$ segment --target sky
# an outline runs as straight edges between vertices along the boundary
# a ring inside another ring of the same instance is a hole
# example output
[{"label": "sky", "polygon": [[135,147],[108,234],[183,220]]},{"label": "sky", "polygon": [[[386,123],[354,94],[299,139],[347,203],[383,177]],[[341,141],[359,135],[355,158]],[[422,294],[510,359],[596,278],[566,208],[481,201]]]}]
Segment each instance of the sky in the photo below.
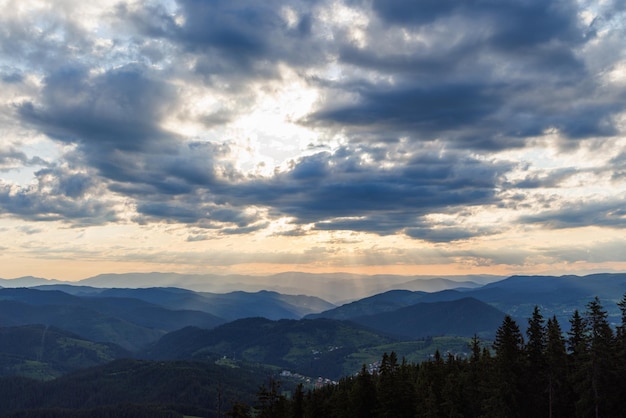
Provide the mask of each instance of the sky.
[{"label": "sky", "polygon": [[577,274],[626,270],[626,6],[622,0],[420,0],[301,0],[286,1],[196,0],[154,1],[0,0],[0,278],[32,275],[73,281],[101,273],[168,271],[176,272],[265,275],[285,271],[408,274]]}]

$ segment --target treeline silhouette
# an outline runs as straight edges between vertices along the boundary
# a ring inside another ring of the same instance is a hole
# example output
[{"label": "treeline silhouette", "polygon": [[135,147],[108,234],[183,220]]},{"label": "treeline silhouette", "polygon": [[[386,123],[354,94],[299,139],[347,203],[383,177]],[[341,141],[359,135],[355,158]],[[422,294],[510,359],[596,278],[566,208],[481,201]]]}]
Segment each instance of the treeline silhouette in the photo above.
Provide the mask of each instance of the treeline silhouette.
[{"label": "treeline silhouette", "polygon": [[570,321],[570,330],[565,334],[555,316],[544,320],[539,308],[535,307],[524,336],[516,322],[507,314],[498,330],[491,350],[484,346],[477,336],[472,339],[470,355],[462,358],[437,352],[430,361],[419,364],[399,360],[394,352],[384,354],[378,370],[370,373],[364,365],[358,375],[344,378],[336,385],[330,385],[305,392],[300,385],[289,399],[281,394],[276,381],[258,391],[256,404],[251,408],[238,403],[226,416],[243,417],[302,418],[307,417],[352,418],[473,417],[626,417],[626,294],[618,304],[622,313],[621,324],[613,329],[607,318],[607,313],[597,298],[588,303],[583,313],[573,312]]},{"label": "treeline silhouette", "polygon": [[[21,377],[0,377],[0,416],[14,418],[106,418],[181,417],[185,416],[202,417],[224,416],[224,412],[232,407],[233,403],[238,401],[249,404],[254,404],[259,383],[265,381],[268,374],[268,368],[248,365],[237,368],[219,366],[210,361],[205,362],[189,361],[167,361],[159,362],[129,359],[122,359],[104,365],[79,371],[51,381],[42,381]],[[291,391],[293,385],[286,388]]]}]

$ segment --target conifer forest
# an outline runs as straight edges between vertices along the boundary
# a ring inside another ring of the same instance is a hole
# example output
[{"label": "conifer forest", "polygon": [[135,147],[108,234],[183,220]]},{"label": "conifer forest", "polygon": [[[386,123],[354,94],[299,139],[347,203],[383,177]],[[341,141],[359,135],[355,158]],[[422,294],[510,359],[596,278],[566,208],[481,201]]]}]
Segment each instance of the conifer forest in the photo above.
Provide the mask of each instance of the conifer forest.
[{"label": "conifer forest", "polygon": [[290,399],[278,395],[274,382],[259,392],[255,415],[236,409],[228,416],[372,418],[501,417],[621,417],[626,415],[626,295],[618,304],[622,313],[622,323],[613,329],[607,319],[606,311],[597,299],[590,301],[584,313],[573,312],[570,321],[570,330],[565,334],[556,318],[544,318],[539,308],[535,307],[524,336],[519,326],[510,316],[506,316],[498,329],[492,347],[484,346],[476,336],[472,340],[469,358],[459,358],[437,352],[431,360],[420,364],[410,364],[398,358],[394,352],[384,354],[378,370],[371,374],[364,366],[358,375],[344,378],[336,385],[330,385],[304,393],[298,388]]}]

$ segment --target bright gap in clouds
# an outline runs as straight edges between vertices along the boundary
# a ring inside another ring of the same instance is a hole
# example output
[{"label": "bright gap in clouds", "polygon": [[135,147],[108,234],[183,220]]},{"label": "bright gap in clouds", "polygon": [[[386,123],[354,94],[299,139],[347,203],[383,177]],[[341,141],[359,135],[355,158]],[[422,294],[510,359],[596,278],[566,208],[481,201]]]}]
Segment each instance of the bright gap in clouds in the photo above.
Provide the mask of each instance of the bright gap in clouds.
[{"label": "bright gap in clouds", "polygon": [[318,99],[318,91],[312,87],[299,75],[285,66],[280,66],[280,83],[261,83],[253,87],[257,92],[255,102],[248,111],[231,124],[231,137],[243,139],[245,143],[239,145],[249,152],[249,156],[240,155],[236,157],[237,167],[245,172],[252,172],[266,176],[271,176],[274,172],[274,167],[281,166],[286,160],[297,157],[312,144],[316,144],[319,140],[319,134],[299,123],[300,119],[311,112]]},{"label": "bright gap in clouds", "polygon": [[280,167],[290,159],[297,158],[312,145],[320,142],[320,134],[300,123],[300,120],[314,109],[319,97],[319,91],[308,83],[305,75],[299,74],[285,65],[279,65],[279,81],[261,81],[250,86],[252,93],[247,96],[245,101],[232,100],[229,95],[212,88],[176,83],[181,91],[181,109],[163,122],[163,129],[179,134],[183,138],[219,143],[225,141],[231,149],[231,157],[237,169],[245,173],[266,176],[272,176],[276,167]]}]

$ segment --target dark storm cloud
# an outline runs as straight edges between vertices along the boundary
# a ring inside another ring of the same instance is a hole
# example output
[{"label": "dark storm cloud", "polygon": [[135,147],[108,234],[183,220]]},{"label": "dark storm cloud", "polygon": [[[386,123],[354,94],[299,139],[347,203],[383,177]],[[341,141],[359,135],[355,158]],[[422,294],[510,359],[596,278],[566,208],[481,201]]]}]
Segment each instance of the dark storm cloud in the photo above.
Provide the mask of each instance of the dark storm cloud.
[{"label": "dark storm cloud", "polygon": [[[355,142],[367,137],[408,136],[417,141],[438,139],[447,141],[453,146],[465,149],[493,150],[522,147],[528,137],[543,135],[548,130],[555,129],[572,142],[560,144],[565,147],[575,146],[577,141],[596,136],[611,136],[618,132],[613,117],[626,108],[624,90],[606,90],[581,58],[580,49],[596,35],[593,29],[582,22],[575,1],[540,1],[484,2],[416,1],[373,1],[373,10],[385,24],[381,26],[372,25],[368,33],[369,43],[364,46],[345,42],[338,47],[340,62],[356,69],[367,69],[378,76],[360,81],[354,78],[324,85],[333,92],[319,110],[304,121],[315,126],[327,125],[352,132]],[[418,40],[410,42],[393,30],[404,27],[415,34]],[[354,100],[338,104],[332,98],[348,95]]]},{"label": "dark storm cloud", "polygon": [[376,0],[372,2],[373,9],[385,20],[391,23],[398,24],[425,24],[433,21],[442,16],[444,16],[461,7],[466,3],[472,4],[476,2],[468,2],[460,3],[453,0],[428,0],[416,2],[409,2],[401,0]]},{"label": "dark storm cloud", "polygon": [[38,126],[48,135],[62,142],[79,144],[88,154],[98,152],[149,152],[156,148],[166,147],[170,138],[158,125],[171,102],[175,101],[176,97],[172,89],[165,83],[147,77],[140,67],[128,67],[111,70],[99,75],[91,76],[88,68],[72,67],[54,72],[46,77],[40,103],[26,102],[19,107],[19,115],[26,121]]},{"label": "dark storm cloud", "polygon": [[[237,88],[236,84],[244,84],[251,78],[276,76],[276,66],[280,61],[299,66],[315,63],[323,53],[310,39],[314,22],[311,12],[317,2],[289,2],[269,1],[253,3],[240,0],[201,1],[197,0],[177,0],[179,20],[161,6],[142,7],[138,10],[123,4],[119,6],[117,11],[119,18],[131,22],[142,34],[168,39],[196,57],[195,71],[208,77],[216,75],[238,82],[228,87]],[[298,11],[296,23],[291,27],[280,14],[281,7],[292,6]]]},{"label": "dark storm cloud", "polygon": [[13,84],[15,83],[19,83],[23,81],[24,77],[20,72],[14,72],[6,73],[2,72],[1,74],[0,72],[0,79],[5,83]]},{"label": "dark storm cloud", "polygon": [[[493,70],[500,71],[510,65],[509,72],[514,73],[520,69],[546,73],[557,71],[560,77],[581,76],[584,69],[582,63],[576,56],[575,48],[593,37],[594,32],[580,21],[577,4],[572,1],[543,1],[539,0],[498,2],[471,1],[467,2],[447,1],[438,2],[382,1],[373,2],[373,9],[387,24],[404,26],[421,34],[428,40],[401,60],[396,50],[391,50],[394,54],[381,54],[371,50],[366,53],[373,57],[378,56],[377,68],[384,69],[386,59],[402,64],[413,62],[417,74],[429,74],[428,70],[437,71],[430,73],[440,79],[454,70],[457,76],[474,75],[476,69],[488,70],[488,76],[493,76]],[[350,55],[343,53],[348,62],[355,62]],[[367,62],[367,57],[362,57],[360,62]],[[486,67],[481,63],[488,63]]]},{"label": "dark storm cloud", "polygon": [[538,224],[551,229],[573,228],[589,226],[596,226],[618,228],[626,228],[626,198],[622,197],[621,198],[603,201],[575,202],[565,205],[560,209],[541,212],[535,215],[524,216],[520,218],[521,223],[534,224]]},{"label": "dark storm cloud", "polygon": [[[565,65],[569,71],[560,71],[550,64],[550,73],[542,74],[538,65],[528,69],[527,76],[536,73],[537,81],[519,80],[513,77],[509,80],[471,79],[466,82],[446,81],[444,75],[456,66],[463,67],[463,63],[453,63],[445,69],[435,69],[443,63],[435,62],[432,71],[423,67],[416,71],[429,71],[429,75],[408,77],[402,75],[403,81],[390,85],[361,83],[357,89],[350,86],[337,86],[336,90],[358,95],[356,102],[337,106],[330,102],[306,121],[316,126],[327,125],[338,127],[348,126],[356,133],[370,132],[375,136],[409,136],[416,140],[441,139],[456,147],[489,150],[522,147],[528,137],[541,136],[548,130],[555,129],[571,140],[582,140],[590,137],[614,135],[617,131],[613,117],[625,108],[623,91],[605,91],[601,85],[590,86],[581,83],[580,63]],[[459,78],[455,74],[449,78]]]},{"label": "dark storm cloud", "polygon": [[[284,3],[276,1],[269,1],[258,3],[251,7],[249,2],[237,0],[221,0],[209,2],[198,0],[178,0],[185,21],[176,32],[177,38],[192,47],[216,49],[230,59],[237,60],[257,57],[292,60],[297,57],[304,58],[305,54],[294,49],[294,40],[300,40],[310,36],[312,23],[310,13],[304,13],[299,16],[299,22],[291,29],[279,14],[280,8]],[[307,7],[313,7],[316,2],[308,2]],[[291,4],[298,7],[298,1]]]},{"label": "dark storm cloud", "polygon": [[477,0],[460,2],[453,0],[430,0],[414,2],[401,0],[373,0],[372,6],[376,13],[383,19],[389,23],[409,26],[430,24],[439,19],[444,19],[456,15],[466,15],[471,19],[491,23],[490,29],[494,32],[491,39],[494,44],[504,48],[519,48],[551,40],[580,41],[581,33],[578,27],[577,5],[574,1],[560,0],[553,1],[531,0],[518,0],[503,2],[488,2]]},{"label": "dark storm cloud", "polygon": [[[311,116],[307,122],[316,126],[329,125],[339,128],[350,127],[357,141],[361,132],[375,133],[374,139],[384,135],[409,136],[415,140],[428,141],[439,139],[447,140],[452,147],[492,150],[522,147],[528,137],[543,135],[546,130],[555,129],[570,141],[615,135],[618,131],[613,117],[626,108],[626,94],[622,91],[604,91],[599,85],[596,90],[574,84],[563,86],[563,91],[554,85],[547,85],[540,83],[530,87],[526,82],[516,85],[479,83],[459,85],[442,83],[438,85],[423,86],[417,82],[400,85],[373,85],[363,84],[358,88],[351,88],[351,92],[359,97],[357,103],[337,107],[329,103],[326,108]],[[583,92],[590,95],[572,97],[572,91]]]},{"label": "dark storm cloud", "polygon": [[161,121],[178,101],[175,92],[167,83],[151,78],[139,67],[128,67],[113,70],[97,76],[89,76],[85,69],[69,69],[50,75],[46,80],[40,103],[26,102],[19,107],[19,114],[25,122],[38,127],[52,137],[61,142],[78,145],[77,163],[84,163],[96,169],[101,176],[120,184],[113,186],[120,190],[132,190],[139,184],[149,187],[143,193],[157,192],[167,194],[190,193],[195,185],[205,185],[213,182],[213,155],[224,152],[223,147],[206,143],[184,143],[176,136],[160,127]]},{"label": "dark storm cloud", "polygon": [[[155,222],[159,221],[182,223],[209,230],[213,230],[221,234],[229,235],[250,233],[259,230],[265,229],[269,224],[258,212],[239,207],[233,207],[227,204],[217,204],[206,195],[197,194],[172,197],[165,201],[158,201],[159,195],[150,196],[140,200],[137,206],[138,217],[134,220],[140,223]],[[193,236],[205,237],[205,234],[197,234]]]},{"label": "dark storm cloud", "polygon": [[430,79],[454,74],[468,60],[472,60],[473,50],[465,45],[452,45],[446,44],[428,48],[424,46],[408,53],[395,50],[372,48],[360,48],[352,44],[344,44],[339,51],[339,57],[342,62],[358,68],[366,69],[384,73],[394,74],[401,77],[412,76],[420,76],[424,82],[431,82]]},{"label": "dark storm cloud", "polygon": [[237,204],[245,202],[265,205],[271,207],[273,212],[295,218],[297,223],[313,223],[317,229],[338,229],[368,231],[380,234],[392,234],[417,224],[423,215],[434,212],[454,212],[468,206],[493,204],[496,200],[495,189],[502,173],[510,168],[507,164],[486,163],[459,153],[420,152],[404,163],[398,163],[387,169],[377,168],[385,161],[363,162],[360,157],[367,152],[367,148],[354,149],[344,148],[334,153],[320,153],[298,160],[289,172],[283,173],[270,180],[248,182],[233,189],[232,195],[237,195]]},{"label": "dark storm cloud", "polygon": [[489,228],[467,228],[450,226],[441,228],[433,228],[430,224],[424,227],[414,228],[409,228],[405,231],[408,236],[414,238],[436,243],[441,243],[465,240],[479,236],[495,234],[496,230]]},{"label": "dark storm cloud", "polygon": [[100,196],[91,177],[81,173],[73,173],[63,169],[44,169],[35,173],[37,183],[23,188],[18,188],[5,184],[0,183],[0,207],[3,212],[16,215],[23,219],[38,221],[44,221],[59,220],[78,225],[100,224],[116,220],[117,216],[110,202]]},{"label": "dark storm cloud", "polygon": [[162,4],[143,3],[137,8],[132,7],[129,3],[121,2],[115,6],[115,15],[125,24],[129,24],[135,28],[141,33],[151,37],[162,37],[175,30],[176,26],[175,19],[167,9]]},{"label": "dark storm cloud", "polygon": [[[153,219],[174,220],[185,223],[198,222],[212,215],[219,222],[228,222],[222,214],[208,213],[205,209],[209,199],[214,197],[206,190],[202,191],[204,197],[198,198],[197,189],[209,187],[215,180],[214,158],[228,153],[228,146],[208,143],[183,141],[175,135],[162,129],[159,123],[178,99],[173,90],[167,83],[152,78],[140,67],[132,66],[113,70],[92,77],[86,69],[68,69],[52,74],[46,78],[40,102],[27,102],[19,106],[18,112],[23,121],[44,131],[51,137],[63,143],[77,145],[76,151],[64,156],[73,166],[85,165],[94,169],[108,189],[121,195],[136,199],[138,213]],[[78,176],[61,182],[55,190],[69,197],[80,194],[83,190]],[[37,198],[36,191],[25,190],[23,194],[32,202]],[[228,165],[222,165],[220,175],[229,177]],[[42,205],[30,204],[33,212]],[[48,195],[39,195],[42,200],[48,199]],[[68,214],[68,218],[75,218],[78,214]]]},{"label": "dark storm cloud", "polygon": [[146,199],[138,205],[137,211],[142,215],[151,217],[157,220],[162,219],[167,219],[178,222],[193,224],[199,223],[203,226],[209,228],[216,228],[222,224],[230,224],[241,228],[246,227],[258,220],[256,214],[248,214],[239,208],[234,208],[227,205],[218,205],[210,201],[206,201],[205,197],[200,195],[192,196],[180,196],[164,201],[150,201]]},{"label": "dark storm cloud", "polygon": [[340,126],[369,127],[379,130],[391,129],[396,132],[418,133],[426,140],[434,140],[440,136],[481,122],[495,112],[504,100],[486,86],[457,84],[430,86],[416,85],[375,86],[367,85],[351,91],[358,92],[361,101],[357,104],[318,112],[313,119],[331,122]]},{"label": "dark storm cloud", "polygon": [[[271,217],[290,216],[295,224],[313,224],[317,230],[345,230],[364,231],[385,235],[403,232],[408,227],[413,227],[409,235],[435,241],[443,239],[417,232],[419,228],[426,229],[425,215],[433,212],[452,213],[474,205],[488,205],[497,203],[496,189],[502,174],[510,169],[510,165],[478,161],[459,152],[441,153],[437,150],[420,152],[402,163],[385,159],[385,155],[375,148],[344,148],[332,153],[319,153],[294,161],[290,170],[270,178],[240,178],[236,181],[220,180],[194,188],[187,193],[181,193],[164,198],[164,193],[147,190],[122,190],[123,186],[116,185],[114,190],[137,197],[138,222],[161,220],[180,222],[217,230],[224,234],[252,232],[267,227],[263,213],[248,210],[252,207],[267,207]],[[486,231],[466,231],[464,236],[459,228],[453,235],[458,239],[479,235],[485,235]],[[366,164],[361,157],[366,153],[374,160]],[[386,162],[394,165],[383,170],[378,166]]]},{"label": "dark storm cloud", "polygon": [[194,223],[203,217],[207,216],[209,214],[203,211],[202,205],[185,205],[185,202],[176,201],[160,202],[150,202],[144,201],[138,205],[137,210],[141,215],[147,216],[156,219],[168,219],[174,222],[190,223]]}]

